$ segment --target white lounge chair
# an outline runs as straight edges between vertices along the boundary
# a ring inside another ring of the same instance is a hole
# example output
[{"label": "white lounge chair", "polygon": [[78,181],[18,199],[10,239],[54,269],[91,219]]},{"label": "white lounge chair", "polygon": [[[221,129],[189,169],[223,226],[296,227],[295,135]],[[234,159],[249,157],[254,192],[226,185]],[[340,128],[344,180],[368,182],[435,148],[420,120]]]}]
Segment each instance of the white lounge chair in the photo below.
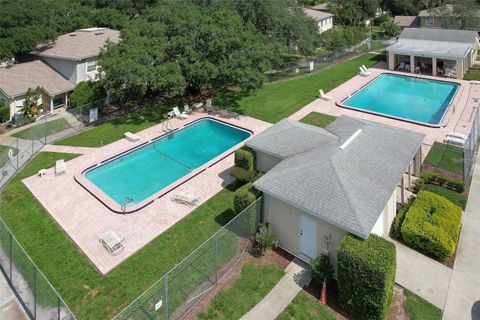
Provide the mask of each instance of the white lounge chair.
[{"label": "white lounge chair", "polygon": [[191,114],[193,111],[194,110],[190,108],[188,104],[185,104],[184,107],[184,112],[188,113],[186,114]]},{"label": "white lounge chair", "polygon": [[117,255],[121,253],[125,248],[123,244],[125,240],[125,238],[120,238],[114,231],[110,230],[108,230],[99,237],[99,241],[106,250],[112,255]]},{"label": "white lounge chair", "polygon": [[404,63],[403,61],[399,63],[398,70],[405,70],[405,61]]},{"label": "white lounge chair", "polygon": [[184,119],[188,118],[188,116],[186,112],[184,111],[185,112],[180,112],[179,107],[177,106],[172,109],[174,110],[172,110],[175,117],[180,119]]},{"label": "white lounge chair", "polygon": [[455,132],[452,131],[447,134],[447,137],[449,137],[465,140],[465,142],[468,138],[468,136],[467,135],[462,133],[456,132]]},{"label": "white lounge chair", "polygon": [[324,89],[320,89],[319,92],[319,97],[320,99],[328,101],[332,99],[331,97],[326,95],[323,90]]},{"label": "white lounge chair", "polygon": [[360,66],[362,67],[364,71],[366,71],[371,72],[371,70],[364,65]]},{"label": "white lounge chair", "polygon": [[361,67],[359,67],[360,73],[359,71],[359,75],[366,77],[370,76],[372,73],[372,72],[365,70]]},{"label": "white lounge chair", "polygon": [[437,72],[437,75],[444,75],[444,70],[438,67],[436,68]]},{"label": "white lounge chair", "polygon": [[172,201],[186,205],[191,206],[195,206],[198,204],[199,200],[199,198],[197,197],[193,197],[185,195],[177,194],[175,194],[171,199]]},{"label": "white lounge chair", "polygon": [[137,135],[130,132],[126,132],[125,131],[124,136],[127,140],[131,142],[135,142],[140,140],[140,137]]},{"label": "white lounge chair", "polygon": [[66,165],[64,159],[59,159],[61,160],[57,160],[55,166],[55,174],[56,176],[66,172]]},{"label": "white lounge chair", "polygon": [[203,107],[204,104],[201,102],[197,102],[199,103],[193,103],[192,107],[195,109],[199,109],[199,108]]},{"label": "white lounge chair", "polygon": [[211,99],[207,99],[206,102],[205,106],[205,110],[209,113],[213,111],[213,108]]},{"label": "white lounge chair", "polygon": [[463,139],[455,137],[447,136],[445,140],[444,138],[444,143],[448,144],[462,147],[464,146],[466,141]]}]

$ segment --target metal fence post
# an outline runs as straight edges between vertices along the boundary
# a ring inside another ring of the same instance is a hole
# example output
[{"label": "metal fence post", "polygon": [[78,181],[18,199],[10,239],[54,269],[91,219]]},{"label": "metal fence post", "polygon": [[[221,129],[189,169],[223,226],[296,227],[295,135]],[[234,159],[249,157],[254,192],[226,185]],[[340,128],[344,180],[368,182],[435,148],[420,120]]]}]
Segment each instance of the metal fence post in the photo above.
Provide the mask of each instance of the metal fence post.
[{"label": "metal fence post", "polygon": [[60,297],[57,296],[57,320],[60,320],[61,309],[60,304],[61,306],[61,302]]},{"label": "metal fence post", "polygon": [[218,271],[219,267],[218,262],[218,231],[215,235],[215,258],[214,256],[215,261],[216,277],[215,284],[218,284]]},{"label": "metal fence post", "polygon": [[19,157],[20,151],[19,147],[18,142],[19,139],[17,137],[16,142],[16,150],[17,148],[16,162],[17,166],[16,164],[16,170],[20,169],[19,168]]},{"label": "metal fence post", "polygon": [[165,276],[165,281],[164,288],[165,294],[164,292],[165,298],[165,319],[168,320],[169,315],[168,310],[168,272]]},{"label": "metal fence post", "polygon": [[34,281],[33,295],[34,297],[34,319],[36,319],[37,311],[37,270],[35,266],[36,265],[33,265],[34,277],[33,281]]},{"label": "metal fence post", "polygon": [[9,259],[10,257],[9,265],[10,263],[9,273],[10,281],[12,281],[12,265],[13,255],[12,257],[13,251],[13,237],[12,233],[9,232],[10,243],[9,250]]},{"label": "metal fence post", "polygon": [[31,157],[29,158],[33,157],[34,153],[34,140],[30,140],[32,141],[31,148]]}]

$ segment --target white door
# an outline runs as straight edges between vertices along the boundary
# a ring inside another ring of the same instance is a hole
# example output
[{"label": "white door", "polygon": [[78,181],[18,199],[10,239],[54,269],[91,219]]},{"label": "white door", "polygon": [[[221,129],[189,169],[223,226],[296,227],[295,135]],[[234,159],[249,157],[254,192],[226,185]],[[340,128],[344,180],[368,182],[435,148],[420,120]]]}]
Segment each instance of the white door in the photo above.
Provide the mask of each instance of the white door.
[{"label": "white door", "polygon": [[315,220],[304,214],[300,213],[300,228],[299,232],[300,240],[300,252],[309,257],[313,259],[317,256],[317,224]]}]

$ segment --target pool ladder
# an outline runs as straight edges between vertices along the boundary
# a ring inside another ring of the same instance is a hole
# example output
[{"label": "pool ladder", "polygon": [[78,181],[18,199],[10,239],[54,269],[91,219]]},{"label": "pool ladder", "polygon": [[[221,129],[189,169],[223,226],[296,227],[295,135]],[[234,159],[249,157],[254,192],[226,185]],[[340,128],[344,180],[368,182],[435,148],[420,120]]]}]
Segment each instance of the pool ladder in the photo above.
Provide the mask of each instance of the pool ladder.
[{"label": "pool ladder", "polygon": [[121,206],[122,213],[125,214],[126,214],[126,206],[129,204],[127,203],[133,202],[133,199],[128,197],[126,197],[125,200]]},{"label": "pool ladder", "polygon": [[162,131],[169,131],[174,130],[174,128],[169,119],[165,120],[167,121],[162,122]]}]

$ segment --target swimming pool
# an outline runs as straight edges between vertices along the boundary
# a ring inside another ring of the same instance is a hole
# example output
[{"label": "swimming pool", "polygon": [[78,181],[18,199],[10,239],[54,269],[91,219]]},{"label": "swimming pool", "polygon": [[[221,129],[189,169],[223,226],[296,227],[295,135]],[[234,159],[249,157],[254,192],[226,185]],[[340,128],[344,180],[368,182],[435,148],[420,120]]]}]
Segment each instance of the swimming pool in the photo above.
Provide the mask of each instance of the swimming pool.
[{"label": "swimming pool", "polygon": [[426,79],[415,77],[392,74],[387,73],[379,76],[368,84],[352,95],[341,102],[339,106],[381,115],[398,119],[436,127],[440,126],[447,111],[460,85],[458,83]]},{"label": "swimming pool", "polygon": [[133,206],[142,202],[170,185],[251,136],[251,132],[210,118],[204,118],[165,136],[160,137],[140,147],[117,156],[98,165],[90,168],[83,172],[84,177],[119,205]]}]

